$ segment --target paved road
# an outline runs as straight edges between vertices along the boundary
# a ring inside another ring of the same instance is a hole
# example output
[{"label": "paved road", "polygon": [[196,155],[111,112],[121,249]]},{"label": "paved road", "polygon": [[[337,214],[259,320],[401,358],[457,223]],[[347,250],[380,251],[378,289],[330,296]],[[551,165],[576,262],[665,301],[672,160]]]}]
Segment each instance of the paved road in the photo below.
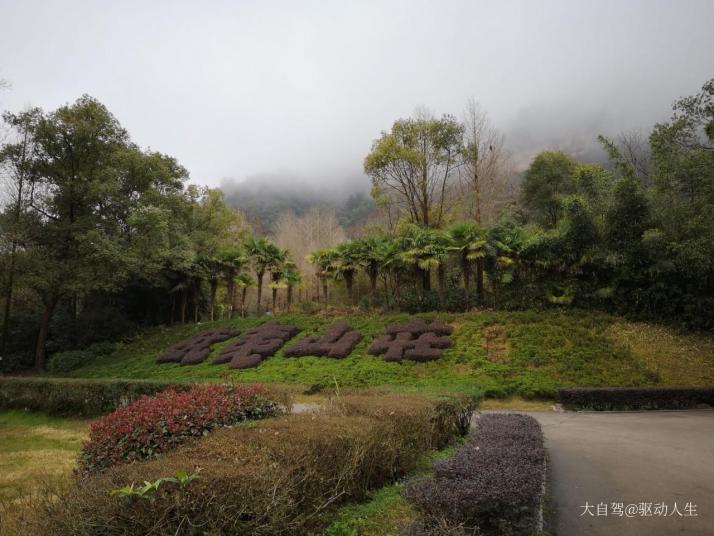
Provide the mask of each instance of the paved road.
[{"label": "paved road", "polygon": [[[555,503],[555,533],[559,536],[627,536],[714,535],[714,411],[704,411],[606,413],[600,412],[530,413],[542,424],[550,460],[550,491]],[[675,501],[683,516],[686,503],[695,503],[697,517],[681,517],[675,513],[666,517],[620,517],[611,513],[611,503],[666,503],[671,514]],[[593,506],[592,511],[596,515],[598,503],[608,503],[608,516],[581,516],[586,501]]]}]

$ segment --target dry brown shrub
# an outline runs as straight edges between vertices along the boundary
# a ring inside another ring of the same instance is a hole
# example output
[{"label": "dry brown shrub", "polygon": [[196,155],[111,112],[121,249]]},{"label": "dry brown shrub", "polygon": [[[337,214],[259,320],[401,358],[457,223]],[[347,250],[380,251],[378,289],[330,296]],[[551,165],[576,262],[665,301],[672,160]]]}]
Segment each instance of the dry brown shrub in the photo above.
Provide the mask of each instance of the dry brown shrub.
[{"label": "dry brown shrub", "polygon": [[[419,396],[397,395],[374,396],[346,395],[332,399],[321,413],[292,415],[216,431],[198,442],[178,449],[156,460],[115,467],[102,474],[81,479],[58,500],[35,504],[32,509],[19,509],[13,513],[12,527],[22,526],[27,534],[191,534],[209,532],[225,534],[301,534],[317,528],[317,514],[346,500],[361,500],[371,490],[389,483],[413,469],[420,454],[429,449],[444,445],[458,431],[463,432],[465,415],[471,412],[468,402],[453,400],[429,400]],[[109,491],[134,482],[139,483],[173,475],[178,470],[192,471],[200,467],[200,478],[183,489],[168,483],[151,500],[110,497]]]}]

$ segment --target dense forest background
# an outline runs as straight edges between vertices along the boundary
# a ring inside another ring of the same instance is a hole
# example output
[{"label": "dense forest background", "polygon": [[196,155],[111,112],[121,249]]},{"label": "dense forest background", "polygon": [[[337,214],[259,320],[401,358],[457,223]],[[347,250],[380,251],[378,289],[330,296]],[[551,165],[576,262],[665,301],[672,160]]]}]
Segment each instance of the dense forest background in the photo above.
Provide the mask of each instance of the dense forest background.
[{"label": "dense forest background", "polygon": [[605,160],[582,162],[557,149],[535,155],[526,169],[519,169],[503,136],[476,102],[469,102],[463,117],[437,116],[425,110],[396,121],[365,150],[365,188],[342,189],[339,181],[316,191],[289,177],[265,176],[215,189],[188,185],[189,173],[171,156],[138,147],[107,108],[89,95],[51,112],[35,108],[5,113],[0,158],[3,187],[0,220],[1,370],[44,369],[51,355],[122,338],[145,326],[208,320],[255,313],[275,314],[295,307],[308,313],[331,307],[357,307],[409,311],[575,307],[598,309],[700,329],[714,328],[714,79],[694,95],[676,101],[669,121],[655,125],[650,133],[626,133],[614,139],[599,137]]}]

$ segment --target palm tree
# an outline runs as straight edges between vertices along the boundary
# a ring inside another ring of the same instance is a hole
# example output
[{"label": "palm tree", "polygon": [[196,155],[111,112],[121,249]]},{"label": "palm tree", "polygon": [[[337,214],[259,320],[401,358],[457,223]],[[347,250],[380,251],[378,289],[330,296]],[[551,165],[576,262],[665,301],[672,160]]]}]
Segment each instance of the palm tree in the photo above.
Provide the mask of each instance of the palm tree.
[{"label": "palm tree", "polygon": [[226,286],[227,294],[226,301],[230,319],[234,317],[237,309],[236,304],[236,286],[238,276],[241,275],[247,263],[247,259],[240,247],[233,246],[219,250],[217,255],[221,262],[222,275]]},{"label": "palm tree", "polygon": [[217,289],[223,268],[223,260],[216,255],[204,255],[206,254],[198,256],[197,263],[201,270],[203,276],[208,280],[209,286],[209,317],[210,321],[214,321]]},{"label": "palm tree", "polygon": [[245,318],[246,308],[246,304],[247,290],[250,286],[254,286],[255,282],[253,278],[243,273],[239,273],[234,280],[235,285],[241,288],[241,316]]},{"label": "palm tree", "polygon": [[401,255],[401,241],[393,239],[385,239],[381,245],[379,253],[381,260],[380,267],[383,277],[385,296],[385,303],[389,306],[389,295],[388,284],[389,276],[392,276],[394,291],[394,297],[398,303],[401,298],[401,276],[405,270],[406,266]]},{"label": "palm tree", "polygon": [[478,225],[474,223],[467,222],[454,224],[448,231],[450,242],[449,249],[457,253],[462,272],[466,297],[466,304],[467,310],[470,304],[471,292],[470,286],[472,262],[477,261],[477,293],[478,299],[481,303],[483,299],[483,261],[486,251],[486,232]]},{"label": "palm tree", "polygon": [[287,250],[282,250],[270,243],[269,253],[270,255],[268,264],[266,266],[271,275],[271,282],[270,286],[272,290],[272,301],[271,310],[273,317],[276,313],[276,302],[278,289],[285,288],[286,284],[282,281],[284,270],[284,265],[287,260],[288,253]]},{"label": "palm tree", "polygon": [[277,247],[264,237],[251,237],[245,244],[247,254],[251,257],[256,275],[257,289],[257,311],[260,315],[261,311],[263,280],[266,271],[271,264],[280,253],[280,251]]},{"label": "palm tree", "polygon": [[491,283],[494,299],[494,305],[498,307],[499,293],[499,285],[503,283],[508,284],[513,280],[517,265],[517,261],[521,252],[528,242],[528,237],[525,230],[507,217],[489,228],[485,249]]},{"label": "palm tree", "polygon": [[363,267],[369,278],[370,282],[370,294],[373,306],[376,297],[377,287],[377,282],[381,267],[385,259],[385,239],[382,237],[373,237],[375,236],[355,241],[361,266]]},{"label": "palm tree", "polygon": [[361,266],[360,249],[359,241],[351,241],[339,244],[334,250],[335,254],[332,263],[332,274],[334,278],[344,280],[350,304],[354,305],[354,275]]},{"label": "palm tree", "polygon": [[[402,249],[401,257],[405,263],[412,266],[417,280],[417,287],[421,296],[423,297],[423,292],[431,290],[430,274],[432,268],[437,268],[441,264],[445,247],[441,242],[436,231],[412,225],[401,238],[400,243]],[[418,280],[421,280],[421,285],[418,285]]]},{"label": "palm tree", "polygon": [[333,261],[336,255],[335,250],[330,248],[325,248],[321,249],[318,249],[307,256],[307,260],[315,266],[316,274],[318,281],[318,303],[319,301],[319,286],[321,285],[323,289],[324,300],[325,306],[327,306],[328,296],[328,287],[327,282],[328,276],[333,272]]},{"label": "palm tree", "polygon": [[287,287],[287,310],[290,312],[293,299],[293,289],[295,285],[299,285],[302,281],[302,276],[298,270],[295,262],[289,259],[284,263],[283,280]]}]

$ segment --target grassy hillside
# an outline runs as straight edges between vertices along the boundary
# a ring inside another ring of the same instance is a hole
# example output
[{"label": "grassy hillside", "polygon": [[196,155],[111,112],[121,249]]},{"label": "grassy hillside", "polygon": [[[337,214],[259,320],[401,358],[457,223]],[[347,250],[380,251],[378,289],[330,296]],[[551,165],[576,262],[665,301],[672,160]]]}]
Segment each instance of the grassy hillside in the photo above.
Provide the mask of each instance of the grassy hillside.
[{"label": "grassy hillside", "polygon": [[[315,357],[285,358],[280,351],[256,368],[230,372],[226,365],[210,365],[210,358],[197,366],[156,365],[153,360],[170,345],[211,326],[233,324],[242,330],[267,320],[255,318],[152,329],[125,343],[113,354],[71,373],[72,377],[141,378],[176,380],[221,379],[228,375],[236,381],[284,383],[349,387],[390,386],[405,390],[436,391],[466,391],[479,389],[491,396],[517,394],[528,397],[552,395],[557,387],[577,385],[624,386],[647,385],[714,385],[714,341],[704,336],[679,333],[669,328],[629,323],[612,316],[582,312],[486,312],[459,314],[420,315],[427,318],[439,318],[454,324],[453,347],[445,351],[443,359],[428,363],[390,363],[366,353],[366,349],[373,338],[383,333],[385,325],[395,321],[405,321],[410,317],[404,314],[388,315],[314,316],[297,314],[281,315],[278,320],[296,325],[302,330],[297,338],[310,334],[319,334],[336,319],[345,319],[364,335],[364,339],[347,359],[339,360]],[[229,341],[212,347],[215,353]]]}]

